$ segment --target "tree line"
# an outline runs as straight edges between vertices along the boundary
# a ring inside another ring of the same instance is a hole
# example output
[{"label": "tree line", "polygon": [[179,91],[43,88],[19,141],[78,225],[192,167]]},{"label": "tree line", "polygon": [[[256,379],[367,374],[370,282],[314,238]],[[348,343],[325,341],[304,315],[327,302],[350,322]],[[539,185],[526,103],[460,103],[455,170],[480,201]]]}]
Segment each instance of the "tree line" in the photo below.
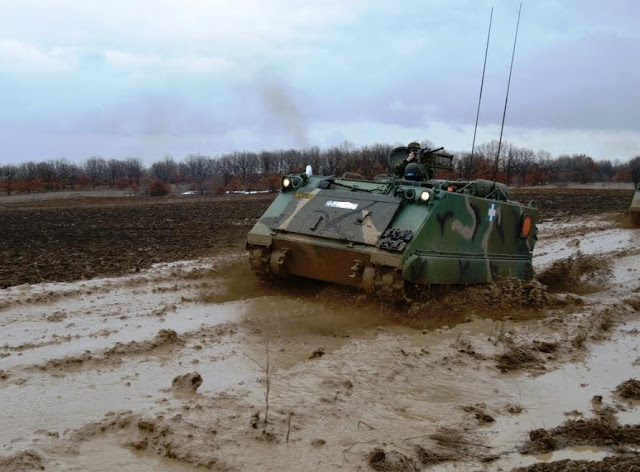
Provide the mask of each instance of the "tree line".
[{"label": "tree line", "polygon": [[[168,193],[172,185],[183,185],[193,190],[204,192],[218,192],[248,190],[278,190],[282,174],[301,172],[310,164],[317,175],[341,175],[347,172],[371,179],[377,175],[389,173],[388,157],[394,145],[380,144],[358,147],[346,141],[339,145],[325,149],[315,146],[309,148],[254,152],[234,152],[215,157],[192,153],[179,162],[168,155],[146,167],[140,158],[107,159],[93,156],[80,163],[74,163],[62,158],[40,162],[0,165],[0,190],[6,194],[66,190],[107,188],[128,189],[135,193],[143,191],[159,195]],[[564,155],[553,157],[547,151],[535,151],[503,142],[496,170],[497,140],[477,146],[472,156],[470,152],[454,152],[454,170],[438,172],[436,178],[465,179],[496,179],[511,185],[544,185],[549,183],[640,182],[640,155],[625,162],[618,160],[596,160],[585,154]],[[430,141],[423,141],[422,146],[434,148]]]}]

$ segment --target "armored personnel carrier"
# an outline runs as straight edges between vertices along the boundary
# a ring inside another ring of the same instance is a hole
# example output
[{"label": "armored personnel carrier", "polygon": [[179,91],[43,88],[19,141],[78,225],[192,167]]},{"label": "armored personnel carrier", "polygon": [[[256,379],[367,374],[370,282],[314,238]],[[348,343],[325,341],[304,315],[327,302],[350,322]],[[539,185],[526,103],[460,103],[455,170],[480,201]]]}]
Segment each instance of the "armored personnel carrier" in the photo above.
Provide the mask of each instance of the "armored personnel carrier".
[{"label": "armored personnel carrier", "polygon": [[638,183],[636,187],[633,199],[630,208],[630,213],[632,222],[636,225],[640,226],[640,183]]},{"label": "armored personnel carrier", "polygon": [[[258,275],[281,277],[298,276],[357,287],[385,298],[402,299],[410,285],[488,283],[504,277],[515,277],[527,280],[533,276],[532,253],[536,241],[538,212],[533,202],[523,205],[511,199],[507,185],[487,180],[454,180],[432,178],[437,169],[452,169],[452,156],[439,149],[419,149],[417,160],[423,172],[407,174],[378,176],[371,182],[349,173],[339,178],[313,175],[309,166],[306,173],[286,175],[281,179],[281,192],[248,234],[246,247],[249,253],[251,267]],[[397,147],[389,155],[389,165],[393,170],[409,153],[407,147]]]}]

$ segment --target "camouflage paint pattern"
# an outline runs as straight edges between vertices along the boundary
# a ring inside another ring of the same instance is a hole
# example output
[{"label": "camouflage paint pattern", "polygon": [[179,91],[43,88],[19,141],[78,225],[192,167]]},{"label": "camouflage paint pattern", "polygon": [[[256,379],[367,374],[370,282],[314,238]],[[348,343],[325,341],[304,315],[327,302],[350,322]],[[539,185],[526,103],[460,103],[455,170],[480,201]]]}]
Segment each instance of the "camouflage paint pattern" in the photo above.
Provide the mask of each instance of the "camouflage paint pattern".
[{"label": "camouflage paint pattern", "polygon": [[[417,284],[455,284],[482,283],[509,276],[527,279],[532,277],[532,253],[536,238],[537,209],[533,205],[525,206],[509,200],[506,185],[499,188],[487,181],[467,182],[436,180],[418,183],[391,178],[381,182],[341,179],[329,180],[315,176],[307,178],[301,174],[298,189],[283,189],[247,236],[247,249],[260,247],[270,251],[271,271],[283,276],[289,274],[360,287],[371,284],[371,278],[383,279],[389,271],[396,271],[405,281]],[[525,218],[529,218],[530,232],[523,236],[522,230]],[[420,200],[422,192],[428,192],[428,201]]]}]

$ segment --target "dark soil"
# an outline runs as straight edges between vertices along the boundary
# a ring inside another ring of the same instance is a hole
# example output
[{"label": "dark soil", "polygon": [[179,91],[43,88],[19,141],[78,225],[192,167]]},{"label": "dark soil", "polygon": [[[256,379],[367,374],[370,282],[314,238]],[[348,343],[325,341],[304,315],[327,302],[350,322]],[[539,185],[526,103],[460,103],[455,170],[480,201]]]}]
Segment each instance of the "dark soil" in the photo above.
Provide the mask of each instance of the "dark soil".
[{"label": "dark soil", "polygon": [[[101,276],[117,276],[150,267],[153,263],[185,260],[243,249],[248,232],[276,195],[264,195],[207,196],[182,198],[116,197],[72,198],[24,201],[20,202],[4,198],[0,208],[0,288],[27,283],[70,281]],[[535,199],[542,219],[559,214],[581,215],[615,211],[622,212],[627,210],[633,193],[625,190],[529,189],[513,189],[512,196],[523,202]]]},{"label": "dark soil", "polygon": [[101,276],[116,276],[147,268],[155,263],[190,259],[243,249],[248,232],[273,199],[273,195],[239,196],[226,196],[160,199],[144,198],[91,198],[35,201],[0,205],[0,279],[0,288],[27,283],[70,281]]},{"label": "dark soil", "polygon": [[615,189],[548,188],[542,187],[530,188],[523,187],[511,189],[511,196],[525,205],[531,200],[535,201],[540,213],[540,218],[544,220],[548,218],[566,215],[593,215],[608,212],[627,212],[634,194],[633,190]]},{"label": "dark soil", "polygon": [[621,384],[615,389],[615,393],[621,397],[626,399],[635,400],[640,400],[640,381],[635,379],[629,379]]},{"label": "dark soil", "polygon": [[526,454],[541,454],[572,446],[614,446],[625,445],[636,446],[640,445],[640,425],[620,425],[616,422],[600,418],[567,421],[553,430],[538,429],[529,432],[529,441],[521,448],[520,452]]}]

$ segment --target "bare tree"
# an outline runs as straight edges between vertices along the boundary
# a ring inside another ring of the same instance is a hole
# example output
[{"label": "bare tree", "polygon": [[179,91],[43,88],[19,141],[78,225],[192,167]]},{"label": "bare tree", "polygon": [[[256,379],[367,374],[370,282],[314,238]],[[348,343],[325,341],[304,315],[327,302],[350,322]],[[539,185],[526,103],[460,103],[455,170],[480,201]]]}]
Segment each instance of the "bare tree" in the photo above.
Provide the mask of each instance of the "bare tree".
[{"label": "bare tree", "polygon": [[173,183],[176,176],[178,168],[172,156],[166,155],[162,161],[156,162],[151,165],[150,172],[152,176],[163,181],[165,183]]},{"label": "bare tree", "polygon": [[36,163],[32,161],[21,164],[19,167],[19,177],[24,184],[24,189],[30,194],[33,189],[33,187],[38,176],[37,167]]},{"label": "bare tree", "polygon": [[38,176],[41,180],[46,190],[47,189],[53,189],[54,187],[56,178],[55,167],[51,161],[46,162],[41,162],[36,165],[36,171]]},{"label": "bare tree", "polygon": [[606,159],[606,160],[599,161],[595,163],[596,167],[596,181],[609,182],[613,179],[614,175],[615,177],[615,172],[613,164],[610,160]]},{"label": "bare tree", "polygon": [[546,151],[540,150],[536,152],[535,157],[539,170],[539,183],[543,185],[548,183],[551,178],[553,170],[553,164],[551,154]]},{"label": "bare tree", "polygon": [[91,183],[93,189],[95,190],[96,188],[107,175],[107,164],[104,158],[97,157],[93,156],[85,161],[84,167],[85,173]]},{"label": "bare tree", "polygon": [[18,175],[18,167],[11,164],[0,167],[0,181],[7,195],[11,195],[11,193],[14,187],[15,181]]},{"label": "bare tree", "polygon": [[113,158],[108,160],[107,165],[107,177],[109,188],[114,188],[119,181],[125,178],[125,174],[124,163],[121,161]]},{"label": "bare tree", "polygon": [[53,162],[58,181],[60,187],[64,189],[68,187],[74,189],[77,184],[79,179],[82,174],[82,170],[75,164],[63,158],[53,161]]},{"label": "bare tree", "polygon": [[193,180],[196,184],[199,191],[203,192],[205,189],[205,182],[211,175],[211,170],[210,159],[206,156],[198,154],[190,154],[185,159],[185,163]]},{"label": "bare tree", "polygon": [[640,181],[640,156],[637,156],[630,160],[629,165],[629,170],[631,175],[631,179],[634,184],[637,185]]},{"label": "bare tree", "polygon": [[125,159],[123,167],[124,167],[124,174],[130,185],[140,186],[140,183],[145,170],[141,159],[134,157],[130,157]]},{"label": "bare tree", "polygon": [[524,148],[517,148],[516,153],[516,161],[514,167],[515,174],[518,176],[518,183],[521,185],[525,185],[527,182],[527,178],[533,171],[536,164],[535,155],[534,151],[530,149]]},{"label": "bare tree", "polygon": [[572,156],[573,164],[573,173],[574,179],[578,181],[583,184],[586,183],[594,181],[594,175],[596,170],[596,166],[594,160],[590,157],[584,154],[580,154]]}]

